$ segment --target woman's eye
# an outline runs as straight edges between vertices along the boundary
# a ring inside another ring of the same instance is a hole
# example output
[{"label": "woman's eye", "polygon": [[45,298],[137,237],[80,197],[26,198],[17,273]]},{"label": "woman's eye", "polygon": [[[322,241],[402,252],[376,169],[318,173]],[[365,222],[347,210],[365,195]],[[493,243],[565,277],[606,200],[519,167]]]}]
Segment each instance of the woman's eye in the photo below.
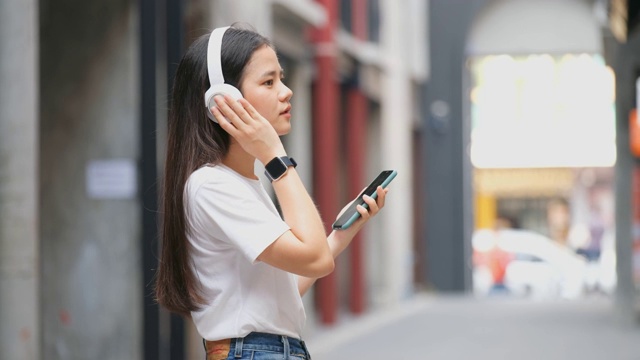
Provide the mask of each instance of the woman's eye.
[{"label": "woman's eye", "polygon": [[267,80],[264,84],[268,86],[274,85],[273,84],[273,80]]}]

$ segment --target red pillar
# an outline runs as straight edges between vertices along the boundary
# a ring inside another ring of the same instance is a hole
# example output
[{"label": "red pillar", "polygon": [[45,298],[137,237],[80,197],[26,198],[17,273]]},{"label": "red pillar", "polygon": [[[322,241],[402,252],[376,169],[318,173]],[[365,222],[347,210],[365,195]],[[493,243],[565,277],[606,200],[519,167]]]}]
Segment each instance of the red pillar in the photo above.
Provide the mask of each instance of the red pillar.
[{"label": "red pillar", "polygon": [[[338,147],[339,95],[340,89],[337,80],[336,58],[337,48],[335,40],[335,32],[337,28],[338,10],[337,0],[316,0],[327,10],[328,20],[322,27],[314,29],[313,37],[316,47],[316,76],[314,88],[313,151],[314,186],[314,197],[327,228],[327,233],[331,231],[330,227],[338,212],[338,193],[335,188],[338,180]],[[325,324],[335,323],[337,316],[337,309],[338,301],[336,272],[316,281],[316,300],[321,322]]]},{"label": "red pillar", "polygon": [[[366,184],[365,172],[366,156],[366,126],[368,115],[368,106],[367,99],[357,83],[353,88],[349,89],[347,107],[347,139],[348,193],[354,196],[359,193]],[[357,314],[364,312],[366,306],[365,299],[365,278],[363,256],[362,234],[360,232],[352,241],[350,252],[351,280],[349,303],[351,312]],[[368,13],[366,0],[352,0],[352,33],[358,40],[367,40]]]}]

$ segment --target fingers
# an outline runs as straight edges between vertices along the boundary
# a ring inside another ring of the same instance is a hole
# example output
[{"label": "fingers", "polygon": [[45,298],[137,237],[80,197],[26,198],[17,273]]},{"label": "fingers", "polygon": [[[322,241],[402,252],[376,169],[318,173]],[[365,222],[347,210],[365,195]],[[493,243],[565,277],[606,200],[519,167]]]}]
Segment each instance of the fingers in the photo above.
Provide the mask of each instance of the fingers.
[{"label": "fingers", "polygon": [[365,200],[367,203],[370,209],[375,213],[376,213],[385,206],[386,195],[389,189],[385,189],[380,186],[377,187],[376,192],[377,197],[375,200],[372,198],[367,196],[368,200]]},{"label": "fingers", "polygon": [[365,222],[369,220],[369,219],[372,215],[364,206],[360,205],[359,204],[356,208],[359,213],[360,213],[361,217]]},{"label": "fingers", "polygon": [[377,202],[378,206],[380,209],[384,207],[387,191],[388,193],[388,187],[387,189],[383,189],[380,185],[376,190],[377,194]]},{"label": "fingers", "polygon": [[246,99],[242,98],[238,100],[239,105],[240,105],[243,109],[251,118],[255,119],[259,119],[261,116],[257,111]]},{"label": "fingers", "polygon": [[367,205],[369,210],[368,212],[372,215],[374,215],[379,211],[379,207],[375,199],[367,195],[365,195],[364,194],[363,199]]},{"label": "fingers", "polygon": [[241,105],[231,97],[227,95],[222,96],[218,95],[214,97],[217,107],[212,108],[212,112],[220,124],[220,118],[214,114],[215,109],[217,109],[225,119],[237,128],[239,128],[251,121],[247,113]]},{"label": "fingers", "polygon": [[[239,119],[246,123],[250,123],[252,120],[256,120],[258,118],[246,110],[247,104],[252,110],[253,108],[247,100],[243,98],[236,100],[229,96],[225,94],[225,99],[228,105],[237,115]],[[240,101],[244,102],[245,105]],[[257,114],[257,110],[255,113]]]},{"label": "fingers", "polygon": [[233,136],[236,131],[237,133],[237,130],[235,126],[231,123],[229,121],[220,111],[217,107],[212,107],[210,110],[211,114],[214,116],[217,121],[218,124],[226,131]]},{"label": "fingers", "polygon": [[368,219],[376,214],[384,207],[386,196],[388,189],[384,189],[379,186],[376,190],[377,196],[377,200],[367,195],[364,195],[363,198],[368,207],[368,211],[364,206],[358,206],[358,211],[364,219]]}]

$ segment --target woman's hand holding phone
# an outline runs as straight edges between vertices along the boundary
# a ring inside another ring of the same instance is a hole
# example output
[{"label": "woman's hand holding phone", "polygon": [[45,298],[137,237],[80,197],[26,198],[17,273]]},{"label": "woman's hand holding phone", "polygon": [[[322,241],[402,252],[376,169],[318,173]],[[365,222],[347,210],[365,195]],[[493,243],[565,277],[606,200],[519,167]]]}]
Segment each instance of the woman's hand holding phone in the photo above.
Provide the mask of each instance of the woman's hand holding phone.
[{"label": "woman's hand holding phone", "polygon": [[[356,211],[361,215],[352,225],[345,229],[336,229],[336,230],[353,232],[354,235],[363,227],[366,222],[374,216],[384,207],[386,196],[388,189],[382,188],[382,186],[378,186],[376,190],[377,199],[365,194],[362,196],[362,200],[368,205],[368,209],[360,204],[356,205]],[[340,212],[336,219],[338,219],[359,199],[355,199],[345,206]]]},{"label": "woman's hand holding phone", "polygon": [[211,112],[218,121],[219,125],[233,137],[245,151],[256,158],[264,164],[268,163],[272,158],[286,155],[285,151],[279,136],[271,124],[244,98],[236,100],[228,95],[213,97],[218,107],[212,107]]},{"label": "woman's hand holding phone", "polygon": [[368,201],[365,201],[366,198],[371,198],[376,199],[379,194],[377,190],[380,188],[385,189],[392,180],[396,177],[397,173],[395,170],[383,170],[356,198],[356,199],[347,206],[341,213],[331,227],[336,230],[344,230],[349,228],[355,222],[363,216],[359,208],[362,207],[366,208],[370,205]]}]

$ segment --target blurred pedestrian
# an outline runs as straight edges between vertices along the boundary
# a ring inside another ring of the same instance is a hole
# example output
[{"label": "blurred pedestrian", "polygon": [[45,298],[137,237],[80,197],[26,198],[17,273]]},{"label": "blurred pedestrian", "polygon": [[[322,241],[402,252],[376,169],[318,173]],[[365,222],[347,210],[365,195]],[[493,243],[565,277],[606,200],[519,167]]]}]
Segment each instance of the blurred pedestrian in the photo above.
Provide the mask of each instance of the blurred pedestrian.
[{"label": "blurred pedestrian", "polygon": [[567,246],[568,238],[571,225],[571,211],[569,202],[565,198],[559,197],[550,200],[547,204],[547,220],[549,237],[562,245]]},{"label": "blurred pedestrian", "polygon": [[[377,200],[365,196],[369,209],[359,206],[360,219],[346,230],[334,231],[327,237],[318,211],[295,169],[296,162],[287,155],[279,136],[290,132],[291,103],[292,92],[283,82],[284,75],[273,46],[269,40],[254,31],[235,26],[220,28],[198,39],[189,47],[176,72],[168,120],[168,140],[163,182],[161,253],[156,283],[156,295],[159,303],[171,311],[191,316],[204,343],[208,359],[249,359],[261,352],[281,359],[296,356],[300,359],[311,358],[300,336],[306,319],[301,297],[316,280],[334,271],[334,258],[345,249],[362,226],[384,206],[386,190],[377,188]],[[239,89],[243,98],[237,100],[228,94],[213,97],[213,102],[207,105],[203,99],[208,88],[223,77],[224,82]],[[253,170],[256,159],[264,164],[282,212],[282,218]],[[216,65],[222,74],[215,75]]]}]

